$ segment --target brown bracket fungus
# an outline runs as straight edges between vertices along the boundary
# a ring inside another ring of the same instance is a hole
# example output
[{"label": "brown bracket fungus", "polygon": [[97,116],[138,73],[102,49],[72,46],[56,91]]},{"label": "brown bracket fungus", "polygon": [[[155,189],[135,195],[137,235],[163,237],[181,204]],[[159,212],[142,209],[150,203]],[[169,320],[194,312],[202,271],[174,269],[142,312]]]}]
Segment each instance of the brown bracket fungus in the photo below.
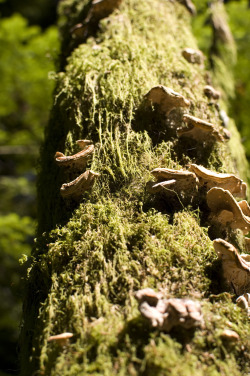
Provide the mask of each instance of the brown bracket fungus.
[{"label": "brown bracket fungus", "polygon": [[223,277],[228,283],[232,284],[238,296],[250,290],[250,261],[246,261],[246,257],[250,255],[241,254],[240,256],[237,250],[233,245],[222,239],[215,239],[213,242],[214,249],[222,263]]},{"label": "brown bracket fungus", "polygon": [[182,107],[189,107],[190,105],[190,101],[186,99],[180,94],[169,88],[162,85],[161,85],[153,87],[145,96],[146,104],[146,106],[149,106],[158,105],[160,111],[166,115],[167,117],[171,111],[177,108]]},{"label": "brown bracket fungus", "polygon": [[[193,172],[197,177],[199,182],[199,186],[205,186],[207,190],[209,190],[214,187],[219,187],[227,190],[231,192],[231,194],[237,197],[244,198],[246,197],[246,191],[247,185],[239,178],[232,174],[223,173],[219,173],[209,170],[202,166],[194,164],[189,165],[189,171]],[[247,215],[250,215],[250,208],[249,210],[249,214],[246,214],[242,207],[242,211]]]},{"label": "brown bracket fungus", "polygon": [[[173,327],[177,326],[181,326],[187,329],[194,328],[202,325],[203,320],[202,316],[200,303],[197,301],[193,301],[189,299],[164,299],[159,295],[150,289],[144,289],[136,292],[135,296],[139,302],[139,309],[143,317],[147,318],[150,322],[152,326],[164,331],[170,331]],[[148,293],[146,290],[149,290],[149,295]]]},{"label": "brown bracket fungus", "polygon": [[73,337],[73,334],[69,332],[65,332],[58,335],[51,336],[48,338],[48,342],[56,342],[59,346],[63,347],[63,346],[67,345],[68,342],[71,337]]},{"label": "brown bracket fungus", "polygon": [[250,293],[246,293],[242,295],[237,298],[236,301],[237,305],[241,308],[247,312],[249,319],[250,317]]},{"label": "brown bracket fungus", "polygon": [[183,170],[177,170],[165,168],[157,168],[153,170],[152,169],[151,174],[156,178],[156,182],[148,182],[146,187],[149,193],[167,192],[167,188],[168,189],[177,193],[184,192],[189,195],[192,195],[197,189],[197,180],[195,174],[189,171]]},{"label": "brown bracket fungus", "polygon": [[95,21],[96,22],[110,15],[115,9],[119,7],[122,1],[123,0],[92,0],[92,5],[86,19],[86,23]]},{"label": "brown bracket fungus", "polygon": [[184,114],[183,116],[183,120],[187,125],[188,126],[178,128],[177,131],[177,136],[180,137],[187,137],[192,138],[200,142],[211,142],[216,141],[223,142],[226,140],[225,139],[216,128],[215,125],[206,121],[190,115],[188,114]]},{"label": "brown bracket fungus", "polygon": [[186,49],[182,50],[182,55],[189,63],[196,64],[203,64],[204,60],[204,56],[203,54],[200,50],[196,50],[191,48],[184,48]]},{"label": "brown bracket fungus", "polygon": [[72,29],[71,27],[71,33],[74,38],[85,38],[89,35],[90,31],[89,29],[93,28],[94,29],[97,27],[100,20],[109,16],[115,9],[119,7],[122,1],[123,0],[92,0],[91,8],[90,9],[84,22],[76,24]]},{"label": "brown bracket fungus", "polygon": [[85,139],[81,140],[77,140],[76,142],[81,149],[82,150],[84,150],[87,146],[92,144],[92,141]]},{"label": "brown bracket fungus", "polygon": [[63,198],[69,198],[78,201],[81,197],[85,191],[90,190],[94,184],[95,178],[99,176],[99,174],[94,172],[90,170],[87,170],[82,174],[74,180],[68,183],[63,184],[61,187],[60,192]]},{"label": "brown bracket fungus", "polygon": [[230,343],[234,343],[239,341],[240,337],[239,337],[238,333],[237,333],[234,331],[229,329],[225,329],[220,335],[221,339]]},{"label": "brown bracket fungus", "polygon": [[212,86],[208,85],[207,84],[204,88],[204,93],[208,98],[217,100],[218,99],[219,99],[221,95],[219,91],[215,90]]},{"label": "brown bracket fungus", "polygon": [[210,217],[211,221],[218,223],[224,226],[227,226],[233,229],[238,229],[242,230],[243,234],[247,234],[250,230],[250,217],[246,216],[243,212],[238,202],[234,198],[232,194],[227,190],[220,188],[214,187],[208,191],[207,196],[207,202],[208,206],[211,211]]},{"label": "brown bracket fungus", "polygon": [[136,299],[140,302],[140,303],[145,301],[152,306],[156,306],[159,300],[163,298],[163,297],[162,293],[158,292],[155,292],[153,289],[149,288],[144,288],[146,289],[138,290],[135,294]]},{"label": "brown bracket fungus", "polygon": [[90,157],[93,154],[94,150],[94,144],[88,145],[85,143],[89,140],[78,140],[77,142],[81,148],[84,148],[81,151],[71,156],[66,156],[62,153],[60,152],[56,152],[55,156],[55,160],[58,165],[60,166],[67,167],[73,170],[82,170],[85,168]]}]

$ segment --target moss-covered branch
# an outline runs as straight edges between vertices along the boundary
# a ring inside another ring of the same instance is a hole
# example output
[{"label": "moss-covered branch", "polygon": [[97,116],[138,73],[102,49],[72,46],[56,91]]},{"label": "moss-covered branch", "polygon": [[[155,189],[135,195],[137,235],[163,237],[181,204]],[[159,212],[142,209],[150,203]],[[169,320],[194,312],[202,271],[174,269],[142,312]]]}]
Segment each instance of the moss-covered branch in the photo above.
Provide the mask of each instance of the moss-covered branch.
[{"label": "moss-covered branch", "polygon": [[[159,200],[145,191],[146,184],[150,179],[150,171],[155,167],[185,168],[191,163],[197,163],[220,172],[233,172],[245,179],[247,167],[239,136],[232,120],[228,124],[232,137],[229,143],[202,143],[178,139],[170,122],[175,122],[174,129],[181,125],[181,109],[167,120],[159,113],[157,107],[148,111],[142,106],[144,96],[153,86],[164,85],[180,93],[191,102],[189,113],[215,124],[219,131],[223,128],[218,106],[204,95],[207,74],[204,66],[187,62],[181,54],[184,47],[198,48],[190,26],[190,14],[181,3],[162,0],[124,0],[119,8],[99,23],[99,29],[80,42],[72,41],[69,29],[86,18],[90,8],[90,1],[68,0],[60,4],[64,70],[58,73],[54,104],[41,157],[41,168],[39,182],[39,224],[38,237],[27,279],[28,293],[24,309],[23,350],[23,375],[39,374],[44,375],[177,375],[239,375],[249,372],[249,355],[246,350],[249,345],[247,316],[234,304],[234,297],[224,292],[219,278],[220,268],[208,234],[207,209],[205,203],[195,199],[195,206],[189,205],[179,196],[171,200]],[[140,316],[133,292],[144,287],[162,289],[167,297],[190,297],[201,301],[205,325],[195,332],[175,330],[169,334],[154,331]],[[71,175],[54,163],[54,153],[60,151],[67,155],[75,153],[77,139],[91,139],[95,146],[94,156],[87,167],[100,174],[91,192],[85,193],[80,203],[64,200],[60,195],[60,187]],[[240,335],[240,342],[232,347],[222,340],[220,334],[226,328],[232,328]],[[48,341],[50,336],[70,331],[75,335],[64,348]],[[231,239],[237,244],[238,234],[234,232]],[[220,103],[225,110],[225,94]]]}]

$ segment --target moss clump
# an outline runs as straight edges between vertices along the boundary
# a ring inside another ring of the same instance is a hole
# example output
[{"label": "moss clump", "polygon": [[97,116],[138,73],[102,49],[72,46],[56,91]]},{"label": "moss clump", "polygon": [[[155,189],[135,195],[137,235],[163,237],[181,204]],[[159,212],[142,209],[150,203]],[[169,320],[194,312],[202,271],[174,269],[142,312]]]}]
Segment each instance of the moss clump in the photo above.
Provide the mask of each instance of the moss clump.
[{"label": "moss clump", "polygon": [[[27,298],[25,324],[22,337],[29,335],[29,341],[23,351],[23,376],[36,371],[44,375],[149,375],[153,373],[160,375],[190,374],[195,372],[199,375],[233,374],[238,375],[248,368],[248,355],[242,349],[248,346],[245,315],[229,301],[220,300],[215,304],[208,299],[210,295],[221,291],[218,278],[219,268],[208,234],[208,228],[200,226],[200,208],[184,207],[179,197],[180,205],[177,209],[172,203],[163,203],[152,198],[145,190],[146,183],[150,178],[150,170],[156,167],[182,168],[191,162],[201,163],[218,171],[239,171],[236,158],[225,145],[214,145],[208,149],[197,144],[189,145],[166,133],[158,143],[147,131],[154,122],[157,126],[156,118],[141,113],[140,124],[145,123],[145,127],[138,127],[138,111],[145,95],[152,86],[160,84],[170,87],[192,101],[190,113],[216,123],[221,127],[216,106],[210,103],[203,93],[205,82],[204,67],[190,64],[181,56],[183,47],[197,47],[190,29],[188,11],[180,4],[161,0],[151,1],[124,0],[120,9],[101,22],[98,33],[77,47],[69,57],[64,72],[58,73],[54,105],[41,158],[41,169],[39,183],[39,236],[29,272],[28,283],[30,287],[29,298],[36,297],[34,306]],[[177,331],[167,334],[152,331],[139,315],[133,292],[145,286],[163,290],[168,297],[189,297],[204,300],[205,327],[195,332]],[[92,191],[85,194],[80,205],[64,202],[59,195],[59,188],[65,178],[64,173],[53,162],[53,155],[58,150],[67,153],[75,152],[75,141],[82,138],[94,140],[95,153],[89,167],[101,174]],[[237,329],[242,343],[228,350],[220,339],[220,332],[229,322],[238,323]],[[67,1],[65,5],[70,26],[90,3]],[[75,335],[70,344],[62,349],[47,341],[49,336],[66,331]],[[28,355],[32,361],[27,365]]]}]

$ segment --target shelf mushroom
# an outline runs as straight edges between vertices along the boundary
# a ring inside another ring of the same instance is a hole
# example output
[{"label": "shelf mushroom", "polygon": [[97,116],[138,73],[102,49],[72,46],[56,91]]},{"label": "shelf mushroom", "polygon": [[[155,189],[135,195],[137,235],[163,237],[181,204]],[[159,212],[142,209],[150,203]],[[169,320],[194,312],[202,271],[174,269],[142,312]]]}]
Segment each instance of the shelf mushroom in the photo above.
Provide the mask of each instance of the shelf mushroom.
[{"label": "shelf mushroom", "polygon": [[167,116],[168,116],[171,111],[177,108],[182,107],[189,107],[190,105],[190,101],[184,98],[184,96],[176,92],[170,88],[161,85],[151,88],[150,90],[145,96],[145,102],[146,106],[158,105],[159,106],[159,110]]},{"label": "shelf mushroom", "polygon": [[247,234],[250,230],[250,217],[244,214],[239,204],[234,198],[232,194],[227,190],[220,188],[214,187],[209,190],[207,194],[207,202],[208,206],[211,211],[210,218],[212,222],[220,223],[221,225],[229,227],[233,229],[242,229],[243,234]]},{"label": "shelf mushroom", "polygon": [[69,332],[65,332],[60,334],[52,336],[51,335],[48,339],[48,342],[56,342],[59,346],[63,347],[64,346],[68,343],[69,339],[73,337],[73,334]]},{"label": "shelf mushroom", "polygon": [[222,262],[223,277],[228,283],[232,284],[238,296],[239,295],[245,293],[246,291],[250,291],[250,255],[243,254],[239,255],[238,251],[233,245],[226,241],[222,239],[218,238],[213,241],[213,245],[218,257]]},{"label": "shelf mushroom", "polygon": [[74,180],[68,183],[64,183],[61,187],[60,192],[63,198],[70,198],[77,201],[80,199],[84,192],[91,189],[93,185],[95,180],[99,175],[99,174],[94,172],[91,170],[87,170],[82,174]]},{"label": "shelf mushroom", "polygon": [[83,23],[80,23],[74,26],[71,30],[72,35],[75,37],[87,37],[89,33],[88,27],[96,27],[101,19],[108,17],[113,11],[119,7],[122,1],[123,0],[92,0],[92,3],[89,11],[86,18]]},{"label": "shelf mushroom", "polygon": [[182,50],[182,56],[190,63],[195,64],[199,64],[199,65],[203,63],[204,61],[204,57],[203,53],[199,50],[196,50],[192,48],[186,48]]},{"label": "shelf mushroom", "polygon": [[195,174],[192,172],[184,170],[179,170],[164,168],[157,168],[153,170],[152,169],[151,173],[156,179],[156,183],[152,182],[148,182],[151,183],[147,185],[147,188],[150,193],[155,193],[161,191],[169,187],[173,190],[178,192],[182,191],[191,192],[195,192],[197,184],[197,180]]},{"label": "shelf mushroom", "polygon": [[201,307],[199,302],[188,299],[163,299],[161,294],[155,292],[151,289],[144,289],[136,292],[135,296],[139,303],[139,311],[141,312],[142,316],[149,320],[152,326],[168,332],[175,326],[181,326],[187,329],[194,328],[202,325],[203,320],[202,318]]},{"label": "shelf mushroom", "polygon": [[[230,191],[232,195],[241,198],[246,198],[246,191],[247,185],[241,179],[237,177],[233,174],[221,173],[214,172],[209,170],[202,166],[194,164],[189,165],[189,171],[193,172],[197,176],[200,187],[204,187],[208,190],[214,187],[219,187]],[[250,209],[247,203],[242,201],[242,205],[245,207],[248,206],[249,210],[249,214],[245,213],[242,207],[243,214],[250,216]]]},{"label": "shelf mushroom", "polygon": [[204,93],[208,98],[217,100],[218,99],[219,99],[221,95],[220,92],[215,89],[211,86],[210,85],[206,85],[204,88]]},{"label": "shelf mushroom", "polygon": [[90,141],[88,140],[79,140],[77,141],[78,145],[83,149],[81,151],[75,154],[70,156],[66,156],[62,153],[60,152],[56,152],[55,156],[55,160],[58,165],[60,166],[67,167],[72,170],[81,170],[85,168],[90,157],[93,154],[94,150],[94,145],[92,144],[89,145]]},{"label": "shelf mushroom", "polygon": [[247,312],[249,319],[250,317],[250,293],[246,293],[242,295],[237,298],[236,301],[237,305],[241,308]]},{"label": "shelf mushroom", "polygon": [[205,142],[212,142],[216,141],[220,142],[224,142],[227,136],[226,135],[221,135],[219,131],[216,129],[215,125],[211,123],[188,114],[184,114],[182,120],[188,125],[186,126],[177,128],[177,136],[180,137],[187,137],[192,138],[200,142],[204,141]]}]

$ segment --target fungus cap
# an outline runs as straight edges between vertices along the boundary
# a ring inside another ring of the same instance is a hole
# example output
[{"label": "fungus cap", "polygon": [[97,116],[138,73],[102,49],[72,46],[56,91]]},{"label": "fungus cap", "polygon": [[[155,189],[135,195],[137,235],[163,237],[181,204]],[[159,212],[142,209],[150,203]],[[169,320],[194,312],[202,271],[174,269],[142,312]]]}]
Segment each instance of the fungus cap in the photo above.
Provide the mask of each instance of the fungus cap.
[{"label": "fungus cap", "polygon": [[213,241],[213,245],[216,253],[217,253],[218,257],[222,262],[223,277],[224,277],[226,281],[233,285],[235,290],[236,290],[237,294],[242,294],[246,290],[250,288],[250,262],[246,261],[244,258],[245,255],[239,255],[238,251],[233,245],[228,242],[220,238]]},{"label": "fungus cap", "polygon": [[166,168],[155,168],[155,169],[151,171],[151,173],[157,180],[158,181],[169,179],[181,180],[186,179],[195,180],[196,182],[196,177],[194,173],[190,171],[184,170],[178,170]]},{"label": "fungus cap", "polygon": [[169,331],[175,326],[181,326],[187,329],[194,327],[200,326],[203,322],[200,303],[197,301],[193,301],[189,299],[163,299],[161,294],[155,292],[151,289],[144,289],[136,292],[135,295],[139,303],[139,309],[142,315],[150,321],[152,326],[161,329],[159,330]]},{"label": "fungus cap", "polygon": [[84,192],[91,189],[93,185],[95,180],[99,175],[99,174],[94,172],[91,170],[87,170],[82,174],[74,180],[68,183],[64,183],[61,187],[60,192],[63,198],[71,198],[76,200],[80,199]]},{"label": "fungus cap", "polygon": [[66,156],[62,153],[60,152],[56,152],[55,156],[55,160],[58,165],[60,166],[67,167],[71,169],[83,169],[85,168],[90,157],[93,154],[94,150],[94,145],[92,144],[85,147],[84,148],[84,149],[79,152],[75,154],[70,156]]},{"label": "fungus cap", "polygon": [[211,211],[211,219],[222,224],[222,225],[226,226],[226,225],[234,229],[241,229],[244,234],[247,234],[250,230],[250,217],[246,216],[243,212],[238,202],[237,202],[229,191],[218,187],[214,187],[209,190],[207,194],[207,202],[208,206]]},{"label": "fungus cap", "polygon": [[167,115],[173,110],[180,107],[189,107],[190,105],[190,101],[184,98],[184,96],[176,92],[170,88],[166,87],[162,85],[158,85],[150,89],[150,90],[145,96],[146,104],[147,106],[151,106],[156,104],[158,105],[161,112]]},{"label": "fungus cap", "polygon": [[223,142],[225,141],[224,138],[219,132],[216,128],[214,124],[190,115],[188,114],[184,114],[183,117],[183,121],[188,125],[186,126],[177,128],[177,134],[178,138],[183,136],[192,138],[197,140],[198,141],[206,140],[211,141],[215,139],[216,141]]},{"label": "fungus cap", "polygon": [[221,95],[219,91],[216,90],[216,89],[209,85],[206,85],[204,88],[204,94],[209,98],[215,99],[219,99]]},{"label": "fungus cap", "polygon": [[202,64],[204,61],[204,57],[203,53],[199,50],[197,50],[190,48],[186,48],[182,50],[182,55],[189,63],[196,64]]},{"label": "fungus cap", "polygon": [[68,340],[72,337],[73,337],[73,333],[67,332],[65,332],[57,335],[51,336],[48,338],[48,342],[52,342],[53,341],[57,342],[60,346],[63,346],[67,344]]},{"label": "fungus cap", "polygon": [[237,333],[234,331],[229,329],[225,329],[220,335],[220,337],[224,340],[231,342],[231,343],[239,341],[240,337],[239,337],[238,333]]},{"label": "fungus cap", "polygon": [[[193,172],[198,178],[200,186],[206,185],[208,190],[216,186],[230,191],[234,196],[239,197],[245,198],[246,194],[246,185],[241,179],[237,177],[233,174],[222,173],[218,173],[205,168],[206,167],[194,164],[189,165],[189,171]],[[250,214],[250,208],[249,211]]]}]

